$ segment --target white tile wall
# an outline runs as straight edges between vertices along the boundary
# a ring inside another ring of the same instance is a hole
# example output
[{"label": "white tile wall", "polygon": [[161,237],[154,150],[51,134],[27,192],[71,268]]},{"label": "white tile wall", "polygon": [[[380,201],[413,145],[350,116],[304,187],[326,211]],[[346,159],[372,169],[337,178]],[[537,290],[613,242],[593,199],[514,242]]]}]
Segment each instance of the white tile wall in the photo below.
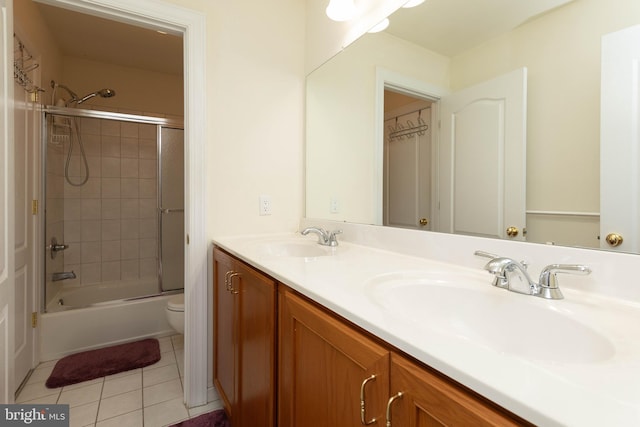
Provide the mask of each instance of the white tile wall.
[{"label": "white tile wall", "polygon": [[[73,186],[60,179],[53,180],[48,189],[51,197],[57,193],[65,207],[58,210],[64,221],[64,241],[70,248],[65,252],[64,271],[74,270],[79,278],[71,281],[66,279],[64,286],[75,286],[106,281],[157,276],[157,167],[156,126],[96,119],[81,119],[81,137],[88,157],[90,177],[84,186]],[[85,170],[77,144],[74,149],[69,170],[73,182],[78,183],[82,181]],[[49,168],[57,167],[56,177],[64,176],[64,157],[59,153],[52,153]]]}]

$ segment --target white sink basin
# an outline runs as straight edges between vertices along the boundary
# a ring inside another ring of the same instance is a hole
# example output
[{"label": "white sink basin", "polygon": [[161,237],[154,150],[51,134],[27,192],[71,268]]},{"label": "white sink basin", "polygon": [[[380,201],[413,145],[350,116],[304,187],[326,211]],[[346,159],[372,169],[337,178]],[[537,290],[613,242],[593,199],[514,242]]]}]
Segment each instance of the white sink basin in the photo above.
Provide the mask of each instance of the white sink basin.
[{"label": "white sink basin", "polygon": [[310,258],[333,255],[336,249],[328,246],[323,246],[314,241],[301,239],[297,241],[273,241],[261,243],[259,244],[258,249],[263,255],[279,257]]},{"label": "white sink basin", "polygon": [[380,276],[367,282],[366,289],[369,297],[386,310],[422,327],[432,329],[486,346],[498,351],[538,360],[569,363],[593,363],[607,360],[615,354],[615,348],[606,337],[572,317],[571,311],[563,308],[564,301],[548,301],[536,297],[518,294],[490,286],[490,275],[482,276],[462,273],[454,275],[437,272],[407,272]]}]

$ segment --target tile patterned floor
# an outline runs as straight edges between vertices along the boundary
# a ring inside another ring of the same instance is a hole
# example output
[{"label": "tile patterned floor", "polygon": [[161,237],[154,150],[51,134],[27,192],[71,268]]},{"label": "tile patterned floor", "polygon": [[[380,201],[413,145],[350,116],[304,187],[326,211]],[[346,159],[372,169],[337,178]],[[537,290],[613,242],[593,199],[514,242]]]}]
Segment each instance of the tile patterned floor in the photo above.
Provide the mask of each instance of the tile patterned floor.
[{"label": "tile patterned floor", "polygon": [[208,390],[208,405],[187,409],[183,403],[183,373],[184,347],[182,334],[159,339],[161,355],[161,361],[147,367],[55,389],[46,389],[45,382],[53,369],[56,361],[51,361],[40,364],[34,371],[17,398],[16,403],[32,403],[41,404],[54,403],[70,405],[70,427],[94,426],[99,427],[157,427],[166,426],[211,411],[222,408],[222,403],[214,388]]}]

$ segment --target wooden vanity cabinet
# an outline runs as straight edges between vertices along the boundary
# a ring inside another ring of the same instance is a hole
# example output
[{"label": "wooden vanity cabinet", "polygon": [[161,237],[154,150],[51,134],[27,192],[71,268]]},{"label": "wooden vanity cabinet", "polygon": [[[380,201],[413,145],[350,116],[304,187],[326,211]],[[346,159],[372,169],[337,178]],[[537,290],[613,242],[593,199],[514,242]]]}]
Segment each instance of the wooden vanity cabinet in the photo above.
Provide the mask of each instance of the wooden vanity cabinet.
[{"label": "wooden vanity cabinet", "polygon": [[[330,316],[320,308],[296,295],[282,286],[279,295],[279,365],[278,427],[338,427],[361,426],[361,388],[364,381],[372,375],[377,376],[364,385],[365,417],[367,421],[373,418],[384,419],[382,411],[388,392],[390,351],[337,319]],[[385,424],[381,421],[371,425],[381,426]]]},{"label": "wooden vanity cabinet", "polygon": [[[353,427],[365,425],[407,427],[448,426],[505,426],[530,425],[507,411],[489,402],[451,380],[395,352],[392,348],[282,286],[279,295],[279,364],[278,427],[324,427],[328,426]],[[361,390],[363,394],[365,423],[361,423]],[[376,378],[362,384],[374,374]],[[387,424],[387,412],[392,424]],[[401,391],[402,396],[394,398]]]},{"label": "wooden vanity cabinet", "polygon": [[221,397],[233,427],[270,427],[275,425],[275,402],[276,298],[277,286],[274,280],[216,247],[213,255],[214,269],[214,312],[214,383]]},{"label": "wooden vanity cabinet", "polygon": [[389,413],[392,426],[413,427],[458,426],[521,426],[530,424],[495,406],[471,393],[457,384],[436,373],[414,363],[406,358],[393,353],[391,358],[390,389],[390,399],[394,399],[389,405]]}]

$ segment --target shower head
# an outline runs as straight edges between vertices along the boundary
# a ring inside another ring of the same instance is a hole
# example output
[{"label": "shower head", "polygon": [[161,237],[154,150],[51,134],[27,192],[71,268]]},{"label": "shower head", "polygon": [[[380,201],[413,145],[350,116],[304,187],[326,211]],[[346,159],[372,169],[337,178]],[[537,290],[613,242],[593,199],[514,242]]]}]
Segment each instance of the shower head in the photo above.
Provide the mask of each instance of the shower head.
[{"label": "shower head", "polygon": [[96,91],[79,98],[77,94],[65,85],[57,83],[53,80],[49,83],[54,90],[52,96],[52,104],[56,105],[55,104],[55,92],[57,88],[63,89],[69,94],[70,98],[69,100],[66,100],[64,106],[67,107],[73,103],[80,104],[96,96],[99,96],[105,98],[109,98],[115,96],[116,92],[112,89],[107,88]]},{"label": "shower head", "polygon": [[85,96],[78,100],[77,99],[77,104],[80,104],[96,96],[99,96],[105,98],[109,98],[115,96],[116,93],[113,89],[105,88],[89,94]]}]

